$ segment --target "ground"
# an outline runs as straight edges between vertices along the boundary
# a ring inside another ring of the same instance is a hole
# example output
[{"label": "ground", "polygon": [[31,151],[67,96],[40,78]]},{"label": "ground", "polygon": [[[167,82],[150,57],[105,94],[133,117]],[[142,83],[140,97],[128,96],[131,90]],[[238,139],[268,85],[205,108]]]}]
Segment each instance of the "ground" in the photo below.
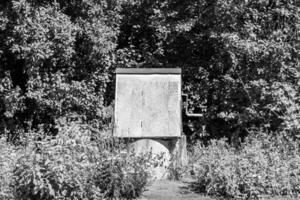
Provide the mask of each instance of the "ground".
[{"label": "ground", "polygon": [[193,192],[190,188],[189,185],[191,182],[188,180],[179,181],[165,180],[155,180],[157,181],[153,182],[143,194],[143,196],[138,200],[215,200],[207,196]]},{"label": "ground", "polygon": [[[191,181],[187,179],[187,180],[180,181],[164,180],[157,180],[153,182],[138,200],[216,200],[216,198],[210,197],[203,194],[199,194],[194,192],[190,188]],[[299,200],[300,198],[277,197],[276,197],[271,197],[267,198],[261,198],[261,200]]]}]

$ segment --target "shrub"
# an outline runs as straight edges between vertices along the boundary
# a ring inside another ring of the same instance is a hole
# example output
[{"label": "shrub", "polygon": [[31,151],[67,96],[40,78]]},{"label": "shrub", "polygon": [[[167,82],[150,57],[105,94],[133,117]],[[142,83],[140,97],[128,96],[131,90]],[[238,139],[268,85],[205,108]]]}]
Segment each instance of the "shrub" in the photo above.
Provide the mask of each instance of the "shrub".
[{"label": "shrub", "polygon": [[13,199],[13,197],[11,189],[9,186],[12,180],[12,169],[19,154],[18,150],[13,146],[6,142],[7,138],[3,137],[1,138],[0,139],[0,186],[0,199],[5,200]]},{"label": "shrub", "polygon": [[115,142],[110,138],[93,134],[89,127],[81,124],[74,123],[71,125],[64,126],[60,132],[56,137],[46,137],[41,141],[37,141],[35,136],[29,140],[28,144],[20,157],[17,161],[13,173],[13,181],[11,185],[15,199],[18,200],[33,199],[37,200],[76,199],[107,199],[118,198],[131,199],[139,196],[144,189],[149,177],[148,169],[156,161],[151,154],[143,155],[135,155],[134,152],[127,151],[121,144]]},{"label": "shrub", "polygon": [[145,188],[149,178],[149,174],[147,169],[150,167],[151,163],[148,161],[152,159],[152,154],[137,155],[133,152],[122,152],[114,157],[108,158],[103,160],[102,164],[98,165],[97,170],[96,177],[93,179],[96,180],[96,184],[101,190],[104,194],[105,197],[112,199],[115,197],[121,197],[126,199],[130,199],[135,198],[141,195]]},{"label": "shrub", "polygon": [[284,196],[296,196],[300,194],[300,159],[299,142],[287,137],[283,134],[271,135],[261,133],[257,135],[251,134],[242,145],[241,149],[237,150],[230,147],[225,140],[212,140],[208,146],[204,146],[201,144],[197,144],[194,149],[193,155],[194,165],[197,181],[196,185],[198,190],[213,195],[222,196],[228,198],[232,198],[253,199],[258,198],[263,195],[271,196],[275,195]]}]

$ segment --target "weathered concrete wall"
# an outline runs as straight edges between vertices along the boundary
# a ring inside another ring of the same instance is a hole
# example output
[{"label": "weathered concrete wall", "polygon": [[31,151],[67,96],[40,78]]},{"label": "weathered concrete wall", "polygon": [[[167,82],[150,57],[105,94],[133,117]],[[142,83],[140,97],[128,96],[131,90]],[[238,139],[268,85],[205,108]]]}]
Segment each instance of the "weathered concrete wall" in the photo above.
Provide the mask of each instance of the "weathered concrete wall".
[{"label": "weathered concrete wall", "polygon": [[187,163],[186,145],[185,138],[182,134],[181,103],[181,69],[121,69],[117,70],[116,83],[115,112],[114,133],[114,137],[125,138],[128,142],[129,149],[133,149],[137,153],[143,153],[152,151],[153,155],[159,155],[163,154],[163,165],[153,169],[152,176],[159,179],[167,178],[168,174],[168,167],[170,163],[170,159],[173,158],[173,165],[183,165]]},{"label": "weathered concrete wall", "polygon": [[178,137],[182,136],[181,135],[181,75],[179,74],[117,74],[116,81],[115,119],[114,136],[117,137],[144,138],[155,138]]}]

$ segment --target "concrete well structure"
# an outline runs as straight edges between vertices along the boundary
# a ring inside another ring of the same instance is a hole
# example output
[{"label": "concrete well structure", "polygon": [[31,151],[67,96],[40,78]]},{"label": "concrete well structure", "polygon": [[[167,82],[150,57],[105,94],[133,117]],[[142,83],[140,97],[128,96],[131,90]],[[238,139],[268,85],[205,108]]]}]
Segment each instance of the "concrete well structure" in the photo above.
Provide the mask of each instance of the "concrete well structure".
[{"label": "concrete well structure", "polygon": [[155,154],[159,154],[163,153],[165,157],[165,161],[163,166],[155,169],[152,174],[157,178],[167,178],[167,167],[172,156],[175,165],[183,165],[187,163],[186,146],[186,142],[185,137],[182,132],[182,119],[181,115],[182,111],[181,86],[181,69],[175,68],[140,68],[136,69],[130,68],[120,68],[116,70],[116,81],[115,104],[114,137],[127,139],[129,144],[129,148],[133,149],[138,153],[142,153],[151,151]]}]

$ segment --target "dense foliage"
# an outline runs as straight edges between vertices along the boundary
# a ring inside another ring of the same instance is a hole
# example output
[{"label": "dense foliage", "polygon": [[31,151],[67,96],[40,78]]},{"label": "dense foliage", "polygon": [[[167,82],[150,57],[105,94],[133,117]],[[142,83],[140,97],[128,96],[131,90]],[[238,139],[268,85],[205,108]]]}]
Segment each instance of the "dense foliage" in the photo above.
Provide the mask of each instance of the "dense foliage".
[{"label": "dense foliage", "polygon": [[184,119],[189,126],[185,127],[185,133],[196,138],[207,135],[214,138],[224,136],[231,138],[231,142],[237,143],[239,137],[247,134],[248,130],[253,127],[262,127],[269,130],[285,129],[295,135],[299,129],[299,64],[299,42],[300,6],[298,1],[264,0],[260,1],[256,0],[239,1],[231,0],[174,1],[143,1],[139,3],[130,4],[126,7],[120,35],[120,47],[126,47],[137,55],[137,66],[174,67],[180,67],[183,71],[183,92],[188,94],[191,98],[190,106],[192,111],[203,113],[204,117],[200,120]]},{"label": "dense foliage", "polygon": [[1,133],[9,135],[11,140],[23,132],[27,132],[32,129],[42,129],[46,132],[56,133],[57,118],[75,114],[81,115],[84,120],[95,128],[102,128],[110,116],[104,97],[111,72],[113,63],[119,24],[119,5],[103,1],[76,1],[72,2],[58,1],[13,0],[1,2],[1,9],[0,13],[1,23],[0,36],[1,40],[0,53],[1,64],[0,69],[1,83],[0,88],[1,101],[0,114]]},{"label": "dense foliage", "polygon": [[191,97],[189,104],[191,111],[203,113],[204,117],[200,119],[191,119],[184,117],[184,130],[190,141],[206,136],[215,138],[226,136],[234,143],[238,143],[239,137],[244,137],[251,128],[258,127],[268,130],[285,130],[296,136],[299,129],[299,89],[300,71],[299,56],[300,6],[297,0],[248,0],[238,1],[234,0],[164,1],[108,0],[48,1],[26,0],[10,0],[0,2],[0,132],[9,136],[10,140],[18,138],[20,134],[33,129],[53,133],[57,132],[57,118],[74,114],[80,115],[85,122],[96,128],[104,128],[109,125],[112,113],[110,109],[113,101],[114,79],[113,73],[116,67],[180,67],[183,71],[183,91]]},{"label": "dense foliage", "polygon": [[193,164],[193,169],[197,180],[195,185],[197,190],[212,195],[224,197],[227,199],[258,199],[262,197],[282,196],[299,197],[300,193],[300,155],[299,142],[294,141],[286,135],[277,135],[274,137],[262,133],[258,134],[247,138],[239,151],[231,147],[223,140],[214,140],[206,147],[199,143],[194,149]]},{"label": "dense foliage", "polygon": [[[20,146],[0,140],[0,198],[27,198],[58,199],[65,195],[75,199],[88,199],[118,197],[134,198],[140,194],[146,184],[148,159],[129,152],[114,151],[111,146],[99,146],[107,142],[104,138],[110,133],[114,93],[114,72],[117,67],[131,68],[163,67],[181,68],[183,72],[183,93],[189,94],[189,111],[203,114],[203,118],[190,118],[183,115],[184,132],[187,136],[189,145],[202,139],[209,147],[199,146],[195,151],[198,160],[196,174],[199,179],[199,188],[207,193],[233,197],[244,196],[252,198],[262,194],[299,194],[299,147],[297,142],[300,128],[300,1],[296,0],[152,0],[9,0],[0,2],[0,136],[5,136],[6,140]],[[170,166],[171,175],[176,179],[186,172],[185,166]],[[232,150],[227,143],[219,142],[208,143],[208,139],[226,137],[236,148]],[[255,133],[241,144],[247,135],[256,130],[267,135],[255,137]],[[69,130],[69,121],[81,121]],[[239,153],[235,152],[239,143],[241,147]],[[273,132],[280,133],[274,139]],[[95,136],[103,138],[98,140]]]},{"label": "dense foliage", "polygon": [[17,200],[34,199],[39,200],[74,199],[132,199],[141,195],[150,179],[150,171],[153,166],[159,164],[158,158],[149,153],[142,155],[136,155],[134,152],[124,149],[122,143],[117,142],[105,137],[105,135],[95,134],[85,125],[73,122],[63,126],[56,137],[48,137],[43,140],[39,141],[36,137],[41,135],[38,133],[30,134],[30,137],[21,139],[25,142],[23,146],[12,148],[6,141],[1,139],[0,148],[1,152],[0,169],[0,199],[12,199]]}]

